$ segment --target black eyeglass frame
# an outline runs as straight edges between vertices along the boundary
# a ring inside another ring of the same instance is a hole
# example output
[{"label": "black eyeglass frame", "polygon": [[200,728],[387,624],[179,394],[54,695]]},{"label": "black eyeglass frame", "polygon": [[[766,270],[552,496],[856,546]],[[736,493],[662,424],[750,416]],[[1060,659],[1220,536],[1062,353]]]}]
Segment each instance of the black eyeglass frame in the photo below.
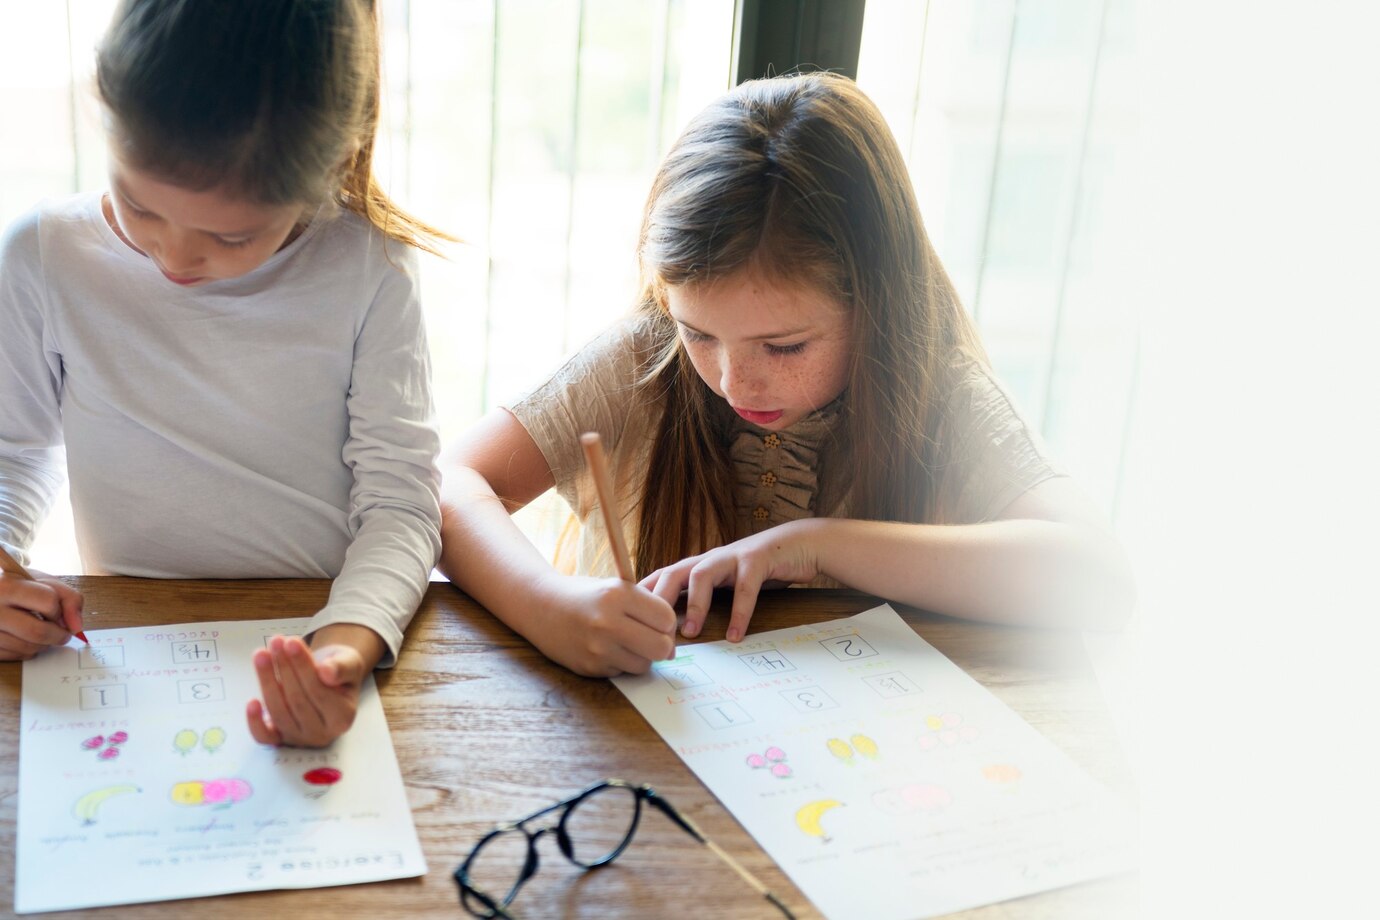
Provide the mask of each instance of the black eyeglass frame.
[{"label": "black eyeglass frame", "polygon": [[[703,835],[695,825],[647,784],[637,785],[618,779],[608,779],[592,785],[566,799],[512,822],[498,825],[480,840],[452,875],[458,887],[461,906],[472,915],[478,918],[511,920],[512,916],[507,910],[524,884],[535,876],[540,866],[536,843],[541,836],[554,831],[559,849],[568,861],[584,870],[594,869],[610,863],[625,851],[635,834],[645,800],[674,823],[715,853],[782,912],[788,920],[794,920],[794,915],[781,901],[723,850]],[[611,788],[627,789],[634,797],[634,811],[626,834],[619,844],[595,862],[585,862],[576,857],[574,847],[566,827],[566,822],[579,804],[591,796]],[[469,869],[478,855],[491,840],[516,831],[522,832],[528,844],[523,868],[507,893],[500,899],[474,886],[469,878]],[[559,821],[530,831],[527,823],[561,810]],[[469,898],[475,899],[479,905],[470,904]]]}]

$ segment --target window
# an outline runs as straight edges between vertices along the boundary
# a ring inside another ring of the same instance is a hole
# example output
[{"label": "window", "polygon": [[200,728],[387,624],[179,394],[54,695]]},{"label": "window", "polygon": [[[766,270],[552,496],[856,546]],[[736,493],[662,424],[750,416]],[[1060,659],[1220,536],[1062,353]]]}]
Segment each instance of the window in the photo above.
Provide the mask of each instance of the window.
[{"label": "window", "polygon": [[[423,284],[442,433],[449,440],[489,408],[514,396],[630,306],[635,293],[634,241],[644,200],[658,159],[689,118],[728,86],[734,67],[736,16],[747,10],[772,50],[781,47],[789,24],[798,55],[847,55],[858,4],[815,8],[810,20],[801,4],[692,0],[383,0],[385,98],[375,166],[385,187],[406,208],[467,240],[447,260],[424,258]],[[1131,0],[1065,0],[1036,8],[1011,0],[954,3],[867,0],[856,57],[858,82],[880,105],[906,154],[930,236],[980,327],[998,372],[1061,460],[1107,508],[1116,507],[1134,410],[1138,357],[1134,294],[1135,267],[1126,148],[1135,130]],[[91,82],[94,45],[105,27],[115,0],[10,5],[0,15],[0,104],[24,142],[0,145],[0,221],[8,223],[42,197],[102,187],[106,156]],[[59,503],[33,552],[37,568],[78,572],[69,507]],[[779,73],[800,62],[758,59]],[[807,52],[801,31],[817,29]]]},{"label": "window", "polygon": [[905,0],[867,0],[857,82],[882,108],[906,155],[929,235],[982,333],[989,355],[1028,420],[1042,431],[1054,454],[1109,511],[1117,508],[1138,380],[1137,273],[1131,148],[1136,131],[1133,8],[1129,0],[1066,0],[1034,7],[1016,0],[983,0],[960,4]]}]

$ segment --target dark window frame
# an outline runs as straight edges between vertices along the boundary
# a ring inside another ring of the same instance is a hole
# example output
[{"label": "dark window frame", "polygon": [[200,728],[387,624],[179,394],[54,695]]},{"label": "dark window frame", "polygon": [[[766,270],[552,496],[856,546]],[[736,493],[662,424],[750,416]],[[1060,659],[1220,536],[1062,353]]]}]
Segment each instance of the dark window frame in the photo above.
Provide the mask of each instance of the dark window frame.
[{"label": "dark window frame", "polygon": [[865,0],[737,0],[735,6],[732,84],[736,85],[746,80],[800,70],[829,70],[856,80],[861,40]]}]

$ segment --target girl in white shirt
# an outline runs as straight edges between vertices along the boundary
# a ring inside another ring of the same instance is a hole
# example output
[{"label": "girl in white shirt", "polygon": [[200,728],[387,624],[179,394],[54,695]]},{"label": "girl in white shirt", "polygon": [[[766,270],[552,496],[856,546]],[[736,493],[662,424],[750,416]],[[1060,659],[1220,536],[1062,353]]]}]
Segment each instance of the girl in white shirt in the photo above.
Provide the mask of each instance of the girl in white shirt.
[{"label": "girl in white shirt", "polygon": [[[125,0],[98,50],[97,79],[111,150],[109,191],[40,205],[9,228],[0,246],[0,543],[22,558],[61,483],[64,459],[86,572],[176,578],[334,577],[329,600],[313,620],[307,639],[277,636],[253,656],[264,698],[247,702],[248,729],[262,743],[324,746],[351,726],[362,681],[375,666],[392,664],[439,552],[437,448],[413,248],[431,249],[441,234],[398,209],[380,190],[370,170],[379,101],[378,25],[367,0],[246,4],[237,0]],[[26,658],[66,641],[82,624],[80,595],[53,577],[30,582],[0,577],[0,658]]]}]

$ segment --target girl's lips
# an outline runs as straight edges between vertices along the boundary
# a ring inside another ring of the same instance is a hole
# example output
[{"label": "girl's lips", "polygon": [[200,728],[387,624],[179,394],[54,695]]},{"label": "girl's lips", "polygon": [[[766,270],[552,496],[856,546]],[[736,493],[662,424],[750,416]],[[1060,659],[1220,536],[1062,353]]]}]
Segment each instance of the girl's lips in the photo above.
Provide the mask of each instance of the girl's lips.
[{"label": "girl's lips", "polygon": [[777,410],[764,412],[734,407],[735,412],[748,421],[758,425],[765,425],[773,423],[783,416],[785,410]]},{"label": "girl's lips", "polygon": [[176,284],[183,285],[191,285],[205,280],[201,277],[187,277],[174,275],[164,270],[160,266],[160,270],[168,280]]}]

